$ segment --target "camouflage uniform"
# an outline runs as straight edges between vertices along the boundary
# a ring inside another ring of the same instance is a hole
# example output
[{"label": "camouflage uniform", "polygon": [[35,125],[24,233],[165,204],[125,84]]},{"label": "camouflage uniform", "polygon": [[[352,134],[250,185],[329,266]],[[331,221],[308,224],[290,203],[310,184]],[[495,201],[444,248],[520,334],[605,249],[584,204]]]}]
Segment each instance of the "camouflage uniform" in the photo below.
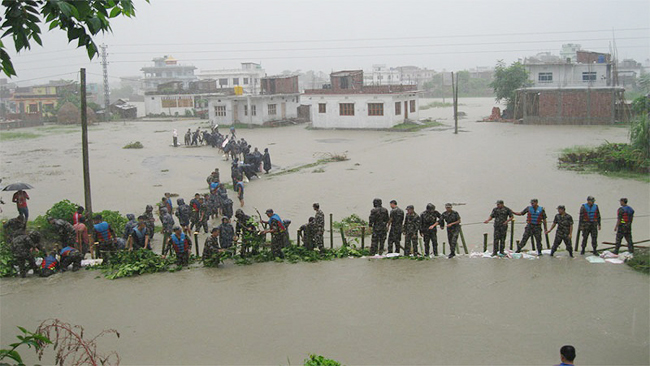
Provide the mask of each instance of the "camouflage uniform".
[{"label": "camouflage uniform", "polygon": [[220,247],[219,242],[219,238],[220,237],[211,235],[206,238],[204,245],[202,257],[204,261],[209,258],[213,255],[218,253]]},{"label": "camouflage uniform", "polygon": [[404,211],[398,207],[396,207],[390,211],[389,220],[390,224],[390,228],[388,236],[388,244],[387,248],[389,253],[393,253],[393,246],[395,252],[398,253],[400,252],[400,245],[402,233],[402,228],[404,221]]},{"label": "camouflage uniform", "polygon": [[316,247],[323,251],[324,247],[324,237],[323,239],[325,224],[325,218],[324,214],[322,210],[318,209],[315,214],[312,229],[313,229],[311,233],[313,241],[313,246],[311,248]]},{"label": "camouflage uniform", "polygon": [[3,224],[3,228],[4,236],[6,243],[10,243],[14,238],[20,235],[25,235],[25,225],[22,216],[18,216],[20,217],[10,219],[5,223]]},{"label": "camouflage uniform", "polygon": [[421,223],[420,232],[423,238],[425,254],[427,257],[430,253],[429,243],[431,243],[432,250],[434,255],[437,256],[438,255],[438,251],[437,232],[438,228],[428,229],[433,225],[439,221],[441,215],[436,209],[435,211],[435,206],[432,205],[431,207],[427,206],[427,210],[423,211],[420,215]]},{"label": "camouflage uniform", "polygon": [[168,239],[173,232],[174,222],[173,216],[168,213],[166,209],[163,212],[161,219],[162,226],[163,242],[162,254],[165,255],[170,248],[167,248]]},{"label": "camouflage uniform", "polygon": [[314,221],[308,223],[301,226],[299,229],[298,235],[303,238],[303,246],[308,250],[313,250],[315,246],[314,233],[317,229],[314,226]]},{"label": "camouflage uniform", "polygon": [[123,236],[122,236],[124,240],[128,240],[128,239],[132,232],[134,228],[138,227],[138,223],[135,219],[134,215],[130,214],[127,214],[127,217],[129,220],[125,225],[123,233]]},{"label": "camouflage uniform", "polygon": [[631,224],[633,219],[634,211],[631,207],[626,205],[625,207],[620,207],[617,212],[617,219],[618,225],[616,235],[616,244],[614,252],[616,254],[618,254],[620,247],[622,243],[622,239],[625,238],[628,245],[628,249],[629,253],[634,253],[634,249],[633,245],[632,236]]},{"label": "camouflage uniform", "polygon": [[241,239],[241,255],[244,256],[248,250],[250,243],[248,236],[253,234],[257,232],[255,225],[249,223],[251,217],[247,215],[239,208],[235,214],[237,220],[235,228],[236,233]]},{"label": "camouflage uniform", "polygon": [[39,244],[40,240],[40,235],[37,233],[31,233],[28,235],[23,234],[21,235],[15,236],[11,242],[11,249],[16,263],[19,269],[19,273],[22,278],[26,277],[27,272],[29,269],[33,269],[35,274],[38,269],[31,251],[33,249],[43,250]]},{"label": "camouflage uniform", "polygon": [[502,208],[496,207],[491,211],[490,217],[494,219],[493,254],[491,255],[496,256],[498,252],[504,254],[506,240],[508,227],[507,222],[508,220],[513,218],[513,214],[512,210],[505,206],[501,207]]},{"label": "camouflage uniform", "polygon": [[553,223],[557,225],[557,229],[555,239],[551,249],[551,255],[553,255],[556,251],[562,242],[564,241],[567,250],[572,257],[573,253],[570,234],[569,236],[571,226],[573,225],[573,221],[572,216],[568,214],[560,215],[559,213],[555,215]]},{"label": "camouflage uniform", "polygon": [[383,252],[387,234],[387,225],[389,218],[388,210],[381,206],[381,200],[376,199],[373,203],[374,207],[370,212],[369,219],[369,225],[372,229],[372,233],[370,255],[380,254]]},{"label": "camouflage uniform", "polygon": [[596,254],[597,246],[598,228],[601,224],[601,218],[598,206],[594,202],[595,209],[592,217],[590,217],[589,213],[586,208],[592,208],[585,204],[581,205],[579,217],[579,230],[581,230],[583,237],[581,247],[581,254],[584,254],[587,244],[588,236],[591,236],[592,245],[593,253]]},{"label": "camouflage uniform", "polygon": [[76,233],[73,226],[68,222],[64,220],[60,219],[54,219],[52,223],[53,227],[55,231],[59,237],[63,246],[73,246],[76,241]]},{"label": "camouflage uniform", "polygon": [[235,233],[233,226],[229,223],[222,223],[219,227],[220,231],[220,235],[219,237],[222,249],[227,249],[233,246],[233,241]]},{"label": "camouflage uniform", "polygon": [[190,219],[190,230],[192,230],[196,227],[197,228],[199,228],[199,219],[200,215],[199,211],[200,211],[202,205],[203,204],[199,203],[199,200],[195,198],[190,201],[191,212]]},{"label": "camouflage uniform", "polygon": [[[517,252],[520,252],[525,246],[528,239],[532,237],[533,241],[532,240],[533,251],[535,248],[535,244],[537,244],[537,250],[538,254],[541,254],[542,248],[542,233],[541,222],[547,218],[545,211],[542,207],[538,223],[528,222],[525,228],[523,236],[521,241],[517,249]],[[522,210],[522,214],[526,214],[532,206],[529,206]]]},{"label": "camouflage uniform", "polygon": [[201,231],[200,230],[202,227],[207,235],[208,231],[208,223],[207,223],[209,216],[208,209],[207,205],[204,203],[200,205],[199,212],[199,218],[197,227],[197,231]]},{"label": "camouflage uniform", "polygon": [[177,201],[178,207],[175,213],[179,220],[179,225],[182,227],[187,227],[189,224],[191,208],[186,204],[185,204],[183,199],[180,199]]},{"label": "camouflage uniform", "polygon": [[404,251],[404,255],[411,255],[411,247],[412,249],[412,253],[418,255],[418,231],[421,227],[421,223],[420,216],[415,213],[416,212],[410,213],[407,212],[405,216],[403,227],[403,231],[405,236]]},{"label": "camouflage uniform", "polygon": [[223,201],[222,202],[222,210],[223,216],[231,218],[233,214],[233,202],[231,199],[227,198]]},{"label": "camouflage uniform", "polygon": [[71,248],[67,251],[65,247],[60,253],[61,259],[60,264],[60,268],[62,272],[66,271],[70,263],[73,266],[72,271],[76,271],[81,268],[81,261],[83,260],[83,256],[77,249]]},{"label": "camouflage uniform", "polygon": [[274,220],[269,222],[270,230],[274,230],[271,234],[271,251],[275,257],[284,258],[284,255],[281,250],[284,244],[284,239],[286,234],[285,231],[287,230],[282,230],[279,220]]},{"label": "camouflage uniform", "polygon": [[150,240],[153,240],[155,229],[155,219],[153,213],[153,209],[149,210],[151,206],[147,206],[147,210],[143,213],[143,216],[145,216],[145,225],[148,231],[150,238]]},{"label": "camouflage uniform", "polygon": [[[447,228],[447,235],[449,243],[450,249],[450,258],[455,256],[458,237],[460,232],[460,224],[457,224]],[[451,213],[446,211],[441,214],[440,225],[441,229],[445,227],[445,223],[448,224],[460,220],[460,214],[452,209]]]}]

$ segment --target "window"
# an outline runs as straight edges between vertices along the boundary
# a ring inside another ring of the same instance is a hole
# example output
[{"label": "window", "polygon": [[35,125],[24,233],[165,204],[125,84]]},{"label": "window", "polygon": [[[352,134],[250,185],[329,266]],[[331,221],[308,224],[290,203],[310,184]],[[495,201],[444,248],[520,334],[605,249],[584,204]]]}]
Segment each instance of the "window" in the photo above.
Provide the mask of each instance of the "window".
[{"label": "window", "polygon": [[248,116],[248,105],[244,105],[244,115],[247,116]]},{"label": "window", "polygon": [[249,83],[249,78],[243,78],[243,83],[244,85],[248,85]]},{"label": "window", "polygon": [[176,97],[162,97],[161,100],[161,107],[164,108],[175,108],[178,106]]},{"label": "window", "polygon": [[341,103],[339,104],[340,108],[340,115],[344,116],[354,116],[354,103]]},{"label": "window", "polygon": [[583,82],[585,82],[596,81],[597,77],[597,73],[595,72],[583,72],[582,74],[582,78]]},{"label": "window", "polygon": [[543,83],[549,83],[553,81],[553,74],[550,72],[540,72],[538,75],[538,82]]},{"label": "window", "polygon": [[326,103],[319,103],[319,113],[326,113]]},{"label": "window", "polygon": [[411,100],[410,103],[410,112],[414,112],[416,111],[415,100]]},{"label": "window", "polygon": [[251,108],[251,114],[252,116],[256,116],[256,105],[252,105]]},{"label": "window", "polygon": [[401,115],[401,102],[395,102],[395,115]]},{"label": "window", "polygon": [[383,116],[384,114],[384,104],[382,103],[369,103],[368,106],[368,116]]},{"label": "window", "polygon": [[274,104],[268,104],[268,115],[276,115],[277,111],[276,106],[278,105]]},{"label": "window", "polygon": [[37,113],[38,111],[38,105],[36,104],[29,104],[28,107],[28,113]]},{"label": "window", "polygon": [[229,85],[228,84],[228,79],[226,78],[223,78],[219,79],[219,84],[221,87]]},{"label": "window", "polygon": [[239,85],[239,78],[233,78],[233,85]]},{"label": "window", "polygon": [[215,115],[221,117],[225,117],[226,115],[226,106],[215,106]]},{"label": "window", "polygon": [[194,104],[192,98],[187,98],[179,97],[178,102],[178,107],[186,107],[190,108],[194,106]]}]

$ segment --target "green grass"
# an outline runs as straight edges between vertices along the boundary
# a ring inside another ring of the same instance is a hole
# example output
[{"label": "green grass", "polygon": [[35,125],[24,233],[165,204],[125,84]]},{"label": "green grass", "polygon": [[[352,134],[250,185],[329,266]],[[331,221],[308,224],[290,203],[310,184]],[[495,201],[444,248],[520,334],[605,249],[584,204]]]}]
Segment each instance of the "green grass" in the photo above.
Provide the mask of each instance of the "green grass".
[{"label": "green grass", "polygon": [[633,269],[646,274],[650,274],[650,249],[646,248],[636,248],[635,250],[634,257],[626,262],[626,264],[633,268]]},{"label": "green grass", "polygon": [[124,146],[123,149],[142,149],[143,147],[142,143],[141,143],[138,141],[134,142],[132,142]]},{"label": "green grass", "polygon": [[419,131],[423,129],[428,128],[440,126],[445,125],[435,120],[427,119],[429,120],[420,121],[424,123],[421,125],[413,123],[404,123],[393,126],[390,130],[397,131]]},{"label": "green grass", "polygon": [[573,146],[561,150],[558,159],[558,168],[585,173],[596,173],[610,177],[629,179],[634,179],[646,182],[650,182],[650,174],[647,173],[650,168],[650,160],[646,157],[638,150],[628,144],[618,144],[606,143],[602,145],[593,147],[585,146]]},{"label": "green grass", "polygon": [[0,132],[0,141],[19,140],[27,139],[31,139],[41,137],[41,135],[31,132],[19,132],[10,131],[6,132]]}]

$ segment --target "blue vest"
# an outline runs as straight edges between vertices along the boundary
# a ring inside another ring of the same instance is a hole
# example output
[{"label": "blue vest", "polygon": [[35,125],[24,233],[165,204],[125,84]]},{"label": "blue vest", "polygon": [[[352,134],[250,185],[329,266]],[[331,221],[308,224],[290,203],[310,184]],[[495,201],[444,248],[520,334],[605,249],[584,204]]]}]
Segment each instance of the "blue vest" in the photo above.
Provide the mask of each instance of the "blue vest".
[{"label": "blue vest", "polygon": [[185,250],[185,245],[186,237],[184,233],[181,233],[180,239],[174,234],[171,236],[173,244],[177,249],[178,252],[183,253]]},{"label": "blue vest", "polygon": [[621,221],[622,224],[626,224],[630,222],[632,219],[634,214],[634,210],[629,206],[625,205],[627,206],[622,206],[620,209],[622,210]]},{"label": "blue vest", "polygon": [[538,206],[536,211],[533,207],[534,206],[529,206],[528,209],[528,223],[535,224],[539,224],[541,221],[541,212],[543,211],[543,207],[539,206]]},{"label": "blue vest", "polygon": [[76,251],[76,249],[68,246],[67,246],[61,250],[60,255],[63,256],[61,257],[66,256]]},{"label": "blue vest", "polygon": [[140,245],[141,243],[143,247],[144,245],[146,236],[148,231],[146,227],[141,231],[140,231],[137,227],[132,230],[132,234],[135,234],[136,238],[136,239]]},{"label": "blue vest", "polygon": [[105,221],[94,225],[94,230],[98,233],[101,238],[102,241],[109,241],[111,238],[112,240],[109,229],[109,224]]},{"label": "blue vest", "polygon": [[275,221],[277,221],[281,232],[285,231],[286,229],[283,222],[279,216],[280,215],[274,214],[270,217],[269,221],[269,225],[270,225]]},{"label": "blue vest", "polygon": [[597,220],[596,213],[598,208],[596,204],[594,204],[590,207],[587,203],[584,203],[583,206],[587,215],[588,221],[592,222]]},{"label": "blue vest", "polygon": [[215,190],[219,187],[219,183],[215,182],[214,182],[210,184],[210,190],[214,191]]},{"label": "blue vest", "polygon": [[56,258],[57,257],[55,257],[51,255],[47,255],[43,260],[41,265],[43,269],[55,269],[58,262]]}]

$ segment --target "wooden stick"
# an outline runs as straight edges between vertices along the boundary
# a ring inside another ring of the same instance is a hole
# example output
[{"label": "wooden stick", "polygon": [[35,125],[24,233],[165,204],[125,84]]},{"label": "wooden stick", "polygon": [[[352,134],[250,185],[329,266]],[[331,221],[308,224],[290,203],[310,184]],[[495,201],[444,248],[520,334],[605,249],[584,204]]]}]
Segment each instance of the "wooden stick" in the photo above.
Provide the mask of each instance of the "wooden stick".
[{"label": "wooden stick", "polygon": [[466,243],[462,229],[462,227],[459,227],[460,233],[460,235],[462,243],[465,253],[465,254],[469,254],[468,249],[466,245]]},{"label": "wooden stick", "polygon": [[199,251],[198,236],[198,232],[194,232],[195,248],[197,258],[199,255]]},{"label": "wooden stick", "polygon": [[330,249],[333,249],[333,215],[334,214],[330,213]]},{"label": "wooden stick", "polygon": [[342,226],[340,229],[341,239],[342,237],[342,242],[343,246],[348,246],[346,238],[345,239],[344,229]]},{"label": "wooden stick", "polygon": [[579,250],[580,232],[580,224],[579,222],[576,236],[575,249],[573,250],[577,252]]},{"label": "wooden stick", "polygon": [[361,249],[364,249],[365,245],[365,226],[362,226],[361,229]]},{"label": "wooden stick", "polygon": [[511,228],[510,245],[510,250],[513,250],[514,234],[514,229],[515,223],[513,219],[511,222]]},{"label": "wooden stick", "polygon": [[[484,248],[483,246],[484,250],[482,251],[486,252],[487,251],[488,239],[488,233],[485,233],[483,234],[484,238]],[[495,251],[494,247],[493,250],[494,251]],[[494,243],[493,246],[495,245]]]}]

